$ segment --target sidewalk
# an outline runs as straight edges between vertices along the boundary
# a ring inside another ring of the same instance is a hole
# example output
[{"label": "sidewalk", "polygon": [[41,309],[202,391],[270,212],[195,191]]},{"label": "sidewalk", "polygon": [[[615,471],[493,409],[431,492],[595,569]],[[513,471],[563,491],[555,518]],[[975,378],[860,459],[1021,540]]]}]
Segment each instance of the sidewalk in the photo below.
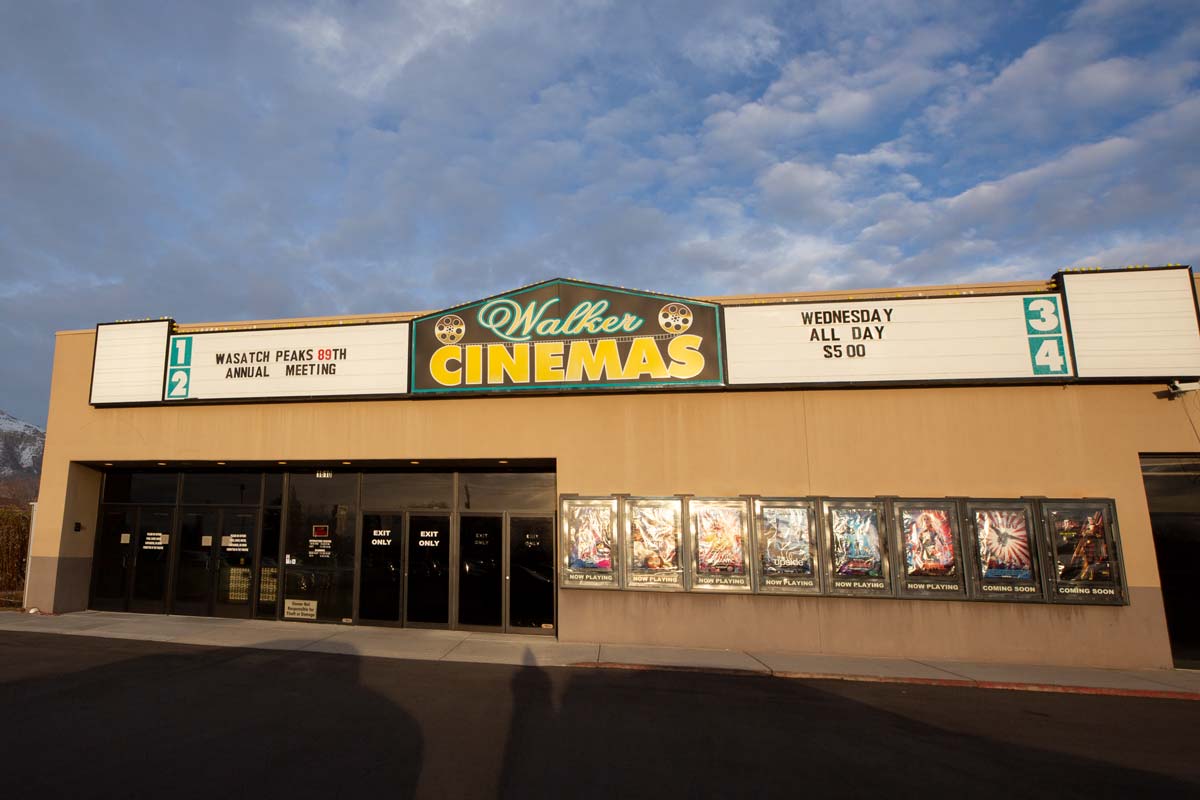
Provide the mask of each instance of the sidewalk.
[{"label": "sidewalk", "polygon": [[807,679],[832,679],[1200,700],[1200,670],[1117,670],[880,658],[845,657],[773,651],[740,651],[597,643],[563,643],[549,637],[455,631],[387,628],[87,611],[56,616],[33,615],[14,612],[0,613],[0,630],[161,641],[185,644],[334,653],[387,658],[544,666],[640,669],[684,669]]}]

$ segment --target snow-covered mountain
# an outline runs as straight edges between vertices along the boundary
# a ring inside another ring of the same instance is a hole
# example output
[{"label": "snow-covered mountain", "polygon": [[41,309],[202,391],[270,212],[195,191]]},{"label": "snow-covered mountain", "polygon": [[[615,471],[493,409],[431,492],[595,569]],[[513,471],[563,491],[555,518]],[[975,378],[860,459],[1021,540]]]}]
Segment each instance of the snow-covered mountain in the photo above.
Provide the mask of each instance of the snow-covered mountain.
[{"label": "snow-covered mountain", "polygon": [[0,501],[21,502],[34,499],[40,474],[45,438],[45,434],[40,428],[20,420],[0,410]]}]

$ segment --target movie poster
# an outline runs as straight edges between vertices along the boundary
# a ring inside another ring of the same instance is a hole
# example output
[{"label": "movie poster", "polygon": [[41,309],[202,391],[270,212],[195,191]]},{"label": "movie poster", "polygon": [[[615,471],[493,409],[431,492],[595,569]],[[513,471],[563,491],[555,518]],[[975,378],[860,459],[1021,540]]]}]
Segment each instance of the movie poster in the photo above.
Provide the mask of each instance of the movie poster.
[{"label": "movie poster", "polygon": [[895,519],[898,538],[897,553],[903,558],[903,569],[899,580],[901,595],[926,597],[964,595],[966,586],[959,556],[957,507],[953,501],[897,501],[895,505]]},{"label": "movie poster", "polygon": [[900,513],[901,528],[904,538],[905,573],[909,576],[932,577],[954,576],[958,570],[953,538],[951,512],[937,508],[903,508]]},{"label": "movie poster", "polygon": [[981,579],[989,580],[1030,581],[1034,579],[1032,551],[1027,516],[1023,510],[1000,509],[975,509],[974,520]]},{"label": "movie poster", "polygon": [[563,501],[562,520],[563,542],[563,585],[568,586],[587,586],[595,588],[617,588],[616,545],[617,515],[616,501],[611,499],[568,499]]},{"label": "movie poster", "polygon": [[879,525],[879,515],[876,509],[835,508],[831,510],[831,527],[833,542],[834,573],[838,575],[861,577],[883,577],[883,555]]},{"label": "movie poster", "polygon": [[748,516],[746,503],[742,501],[696,500],[689,503],[693,552],[693,588],[707,590],[747,590],[751,589],[748,551]]},{"label": "movie poster", "polygon": [[626,504],[626,552],[628,558],[626,588],[661,589],[683,589],[682,538],[682,503],[678,500],[629,499]]},{"label": "movie poster", "polygon": [[759,589],[765,592],[819,591],[817,556],[819,550],[817,543],[816,518],[810,505],[803,503],[775,504],[757,501]]},{"label": "movie poster", "polygon": [[1018,600],[1023,599],[1041,599],[1041,589],[1037,571],[1035,541],[1031,511],[1026,504],[973,503],[968,505],[968,518],[973,530],[975,567],[977,571],[979,594],[988,599]]},{"label": "movie poster", "polygon": [[887,568],[881,505],[876,503],[868,504],[834,503],[827,507],[831,562],[831,590],[839,593],[872,595],[891,592]]},{"label": "movie poster", "polygon": [[1048,503],[1044,506],[1048,531],[1051,541],[1051,553],[1055,599],[1088,602],[1122,602],[1117,572],[1114,533],[1109,529],[1111,517],[1107,513],[1107,503],[1081,501],[1074,502]]}]

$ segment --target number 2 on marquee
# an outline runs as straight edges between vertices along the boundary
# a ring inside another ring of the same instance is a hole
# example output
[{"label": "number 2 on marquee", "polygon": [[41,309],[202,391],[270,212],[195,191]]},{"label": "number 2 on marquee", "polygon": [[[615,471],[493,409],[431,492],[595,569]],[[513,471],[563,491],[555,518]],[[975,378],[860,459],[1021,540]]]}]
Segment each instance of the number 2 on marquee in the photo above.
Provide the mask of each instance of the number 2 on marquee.
[{"label": "number 2 on marquee", "polygon": [[175,369],[170,371],[169,380],[168,398],[188,398],[189,370],[185,369]]}]

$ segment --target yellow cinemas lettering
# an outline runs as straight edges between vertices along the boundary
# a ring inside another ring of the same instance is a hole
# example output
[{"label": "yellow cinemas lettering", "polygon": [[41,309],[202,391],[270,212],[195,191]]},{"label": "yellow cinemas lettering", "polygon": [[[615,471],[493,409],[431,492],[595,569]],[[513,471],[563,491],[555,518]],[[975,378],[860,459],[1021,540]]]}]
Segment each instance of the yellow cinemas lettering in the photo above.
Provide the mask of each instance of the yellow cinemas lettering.
[{"label": "yellow cinemas lettering", "polygon": [[528,383],[530,378],[529,347],[509,347],[502,344],[489,344],[487,348],[487,356],[488,384],[503,384],[506,376],[515,383]]},{"label": "yellow cinemas lettering", "polygon": [[668,346],[668,354],[672,361],[668,369],[669,377],[679,380],[687,380],[695,377],[703,371],[706,365],[705,357],[700,351],[703,341],[702,337],[694,334],[683,334],[672,338]]},{"label": "yellow cinemas lettering", "polygon": [[658,340],[653,337],[636,337],[631,340],[628,354],[622,359],[616,339],[498,343],[483,345],[444,345],[435,350],[429,361],[429,373],[438,384],[448,387],[567,383],[572,384],[609,381],[670,380],[686,380],[696,377],[705,369],[706,360],[700,349],[704,338],[693,333],[673,336],[667,343],[665,356]]},{"label": "yellow cinemas lettering", "polygon": [[429,364],[430,375],[442,386],[458,386],[461,382],[462,347],[454,345],[444,345],[436,350],[431,357]]},{"label": "yellow cinemas lettering", "polygon": [[566,373],[568,381],[577,383],[583,381],[585,372],[589,382],[602,381],[606,375],[615,376],[623,374],[616,340],[604,339],[596,342],[594,349],[585,341],[575,341],[569,351]]}]

